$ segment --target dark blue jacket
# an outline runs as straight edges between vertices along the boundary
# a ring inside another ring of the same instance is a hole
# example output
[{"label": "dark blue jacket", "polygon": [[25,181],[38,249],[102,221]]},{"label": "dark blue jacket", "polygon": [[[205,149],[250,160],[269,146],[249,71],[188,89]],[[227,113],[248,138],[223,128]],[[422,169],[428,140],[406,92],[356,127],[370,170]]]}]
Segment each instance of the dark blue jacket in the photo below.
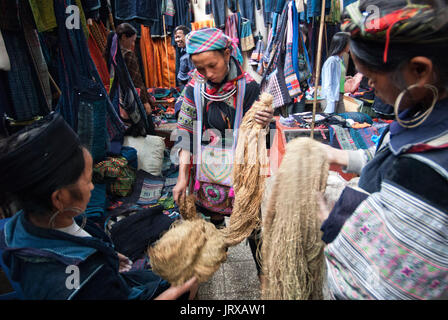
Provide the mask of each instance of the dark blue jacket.
[{"label": "dark blue jacket", "polygon": [[[149,270],[143,270],[119,273],[119,260],[109,237],[99,228],[89,221],[84,228],[92,237],[78,237],[56,230],[37,227],[30,223],[23,212],[19,212],[6,223],[4,231],[0,236],[0,245],[5,251],[3,257],[11,272],[11,279],[20,283],[25,299],[54,299],[58,300],[73,299],[100,299],[104,300],[117,299],[152,299],[169,287],[167,282]],[[73,288],[72,278],[74,274],[71,266],[79,267],[79,287]]]},{"label": "dark blue jacket", "polygon": [[[411,129],[403,128],[395,120],[383,134],[374,158],[363,168],[358,185],[365,193],[346,187],[333,208],[328,218],[321,227],[323,234],[322,240],[326,243],[330,243],[336,238],[345,222],[352,214],[361,202],[367,198],[368,194],[380,192],[383,180],[400,188],[403,193],[415,195],[430,205],[443,211],[448,207],[448,144],[448,98],[437,102],[429,117],[420,126]],[[390,143],[383,143],[384,136],[390,132]],[[399,118],[401,118],[409,111],[404,111]]]}]

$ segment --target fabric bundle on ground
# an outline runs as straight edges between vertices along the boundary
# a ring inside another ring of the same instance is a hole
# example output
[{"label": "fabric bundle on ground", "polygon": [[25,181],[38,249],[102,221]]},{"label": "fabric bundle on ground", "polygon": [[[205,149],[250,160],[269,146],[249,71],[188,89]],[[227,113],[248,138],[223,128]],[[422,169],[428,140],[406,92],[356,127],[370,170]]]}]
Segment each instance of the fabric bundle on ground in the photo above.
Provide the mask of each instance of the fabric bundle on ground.
[{"label": "fabric bundle on ground", "polygon": [[262,299],[297,300],[322,299],[323,267],[323,242],[321,241],[320,224],[318,217],[319,208],[316,196],[316,192],[324,193],[328,176],[329,166],[326,160],[325,151],[321,148],[319,143],[307,138],[297,138],[288,144],[285,156],[278,171],[269,202],[267,212],[263,222],[263,235],[262,256],[264,272],[266,279],[262,289]]},{"label": "fabric bundle on ground", "polygon": [[146,249],[149,245],[160,239],[161,235],[168,230],[173,222],[173,220],[163,213],[163,209],[160,205],[153,208],[143,209],[136,210],[136,213],[130,214],[125,218],[113,224],[110,230],[110,236],[114,243],[116,251],[125,255],[133,261],[143,257]]},{"label": "fabric bundle on ground", "polygon": [[233,175],[233,187],[235,194],[235,199],[229,227],[223,229],[228,247],[238,244],[250,235],[260,224],[260,211],[264,190],[264,182],[265,178],[269,173],[269,161],[267,156],[266,143],[266,129],[264,128],[255,121],[255,114],[259,111],[267,110],[272,108],[273,97],[267,93],[263,93],[260,98],[245,115],[239,130],[238,141],[236,149],[232,175]]},{"label": "fabric bundle on ground", "polygon": [[136,173],[132,168],[128,166],[128,163],[126,159],[122,157],[110,157],[105,160],[96,164],[93,169],[93,180],[97,183],[107,183],[108,185],[109,193],[119,196],[125,197],[131,194],[132,190],[136,177]]},{"label": "fabric bundle on ground", "polygon": [[181,285],[193,277],[196,277],[199,283],[207,281],[219,268],[222,262],[226,261],[227,255],[224,238],[214,225],[202,219],[196,219],[191,221],[179,220],[173,223],[169,231],[163,235],[161,239],[148,249],[148,253],[153,271],[174,286]]}]

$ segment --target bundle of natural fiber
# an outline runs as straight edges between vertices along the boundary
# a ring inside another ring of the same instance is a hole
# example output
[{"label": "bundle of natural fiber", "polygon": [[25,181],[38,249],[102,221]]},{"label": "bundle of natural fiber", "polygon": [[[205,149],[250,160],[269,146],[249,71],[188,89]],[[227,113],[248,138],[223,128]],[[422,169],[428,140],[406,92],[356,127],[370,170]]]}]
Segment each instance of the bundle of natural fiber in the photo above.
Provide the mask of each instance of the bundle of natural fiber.
[{"label": "bundle of natural fiber", "polygon": [[196,277],[199,283],[207,281],[219,268],[221,264],[226,260],[227,256],[226,248],[222,234],[216,229],[214,225],[202,219],[196,219],[191,221],[185,220],[177,220],[166,234],[152,247],[148,248],[148,253],[153,271],[175,286],[181,285],[193,277]]},{"label": "bundle of natural fiber", "polygon": [[183,194],[179,199],[179,208],[180,214],[184,220],[191,220],[198,219],[199,217],[197,213],[195,202],[195,198],[193,195],[189,195]]},{"label": "bundle of natural fiber", "polygon": [[232,176],[233,174],[233,187],[235,194],[234,204],[229,226],[228,228],[222,229],[228,246],[236,245],[251,235],[254,229],[259,228],[261,222],[260,215],[260,211],[264,190],[266,176],[269,174],[269,161],[267,156],[266,143],[266,138],[267,130],[255,121],[255,115],[258,111],[271,110],[272,108],[273,96],[267,93],[262,93],[260,100],[256,102],[246,114],[239,129],[238,140],[235,155]]},{"label": "bundle of natural fiber", "polygon": [[325,192],[329,169],[325,153],[318,142],[308,138],[298,138],[287,144],[286,152],[276,177],[263,225],[263,237],[262,252],[263,268],[265,279],[262,290],[262,299],[298,300],[322,299],[323,267],[323,249],[324,245],[321,240],[320,223],[318,217],[319,208],[315,192]]}]

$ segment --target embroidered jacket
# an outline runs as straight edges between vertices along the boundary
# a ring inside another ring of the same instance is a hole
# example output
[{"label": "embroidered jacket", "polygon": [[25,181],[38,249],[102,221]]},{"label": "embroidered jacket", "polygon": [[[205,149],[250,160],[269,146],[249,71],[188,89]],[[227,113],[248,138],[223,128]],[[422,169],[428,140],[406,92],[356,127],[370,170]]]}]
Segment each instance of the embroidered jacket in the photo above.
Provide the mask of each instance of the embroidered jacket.
[{"label": "embroidered jacket", "polygon": [[448,187],[448,98],[437,103],[433,111],[423,124],[416,128],[404,129],[395,122],[390,125],[390,141],[381,143],[374,158],[364,167],[359,184],[362,192],[347,188],[330,214],[322,229],[324,233],[335,232],[338,237],[328,245],[325,251],[327,270],[327,280],[332,297],[339,299],[439,299],[448,293],[448,200],[446,196]]}]

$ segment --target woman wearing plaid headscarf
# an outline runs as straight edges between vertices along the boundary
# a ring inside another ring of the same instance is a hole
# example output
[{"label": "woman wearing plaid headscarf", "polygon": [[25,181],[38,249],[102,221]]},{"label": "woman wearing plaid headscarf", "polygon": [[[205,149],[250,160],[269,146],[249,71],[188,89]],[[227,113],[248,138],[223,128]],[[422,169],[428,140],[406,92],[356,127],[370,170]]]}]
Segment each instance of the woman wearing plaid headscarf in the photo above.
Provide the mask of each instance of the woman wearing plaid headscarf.
[{"label": "woman wearing plaid headscarf", "polygon": [[[192,78],[183,91],[182,104],[178,119],[178,138],[177,147],[181,150],[179,156],[180,167],[178,181],[173,191],[174,198],[177,203],[185,193],[189,182],[191,163],[190,158],[193,153],[194,158],[205,143],[197,140],[197,129],[201,134],[205,132],[209,133],[207,144],[214,139],[214,145],[218,142],[235,147],[236,143],[233,136],[226,140],[226,131],[238,129],[241,120],[244,115],[258,98],[260,92],[259,85],[241,68],[242,58],[235,41],[226,36],[221,30],[213,28],[206,28],[189,33],[186,40],[187,51],[196,68],[193,72]],[[229,215],[232,211],[229,199],[233,196],[231,189],[214,184],[201,184],[196,178],[194,190],[204,198],[198,205],[198,211],[209,217],[213,223],[219,227],[225,226],[224,215]],[[258,112],[255,120],[266,128],[274,115],[269,112]],[[222,170],[226,172],[231,172],[231,163],[223,163]],[[199,130],[194,124],[201,121]],[[195,166],[196,172],[200,170],[199,166]]]},{"label": "woman wearing plaid headscarf", "polygon": [[327,147],[329,163],[345,166],[348,171],[361,172],[358,189],[346,188],[330,213],[322,202],[322,219],[326,219],[322,227],[324,242],[328,243],[325,252],[327,271],[327,282],[331,298],[340,299],[439,299],[448,297],[448,167],[448,64],[446,56],[448,49],[448,10],[446,1],[387,1],[372,0],[355,2],[347,7],[342,30],[351,33],[350,51],[357,69],[369,78],[369,85],[375,89],[375,94],[395,108],[395,119],[380,137],[373,157],[360,155],[363,151],[348,152]]}]

